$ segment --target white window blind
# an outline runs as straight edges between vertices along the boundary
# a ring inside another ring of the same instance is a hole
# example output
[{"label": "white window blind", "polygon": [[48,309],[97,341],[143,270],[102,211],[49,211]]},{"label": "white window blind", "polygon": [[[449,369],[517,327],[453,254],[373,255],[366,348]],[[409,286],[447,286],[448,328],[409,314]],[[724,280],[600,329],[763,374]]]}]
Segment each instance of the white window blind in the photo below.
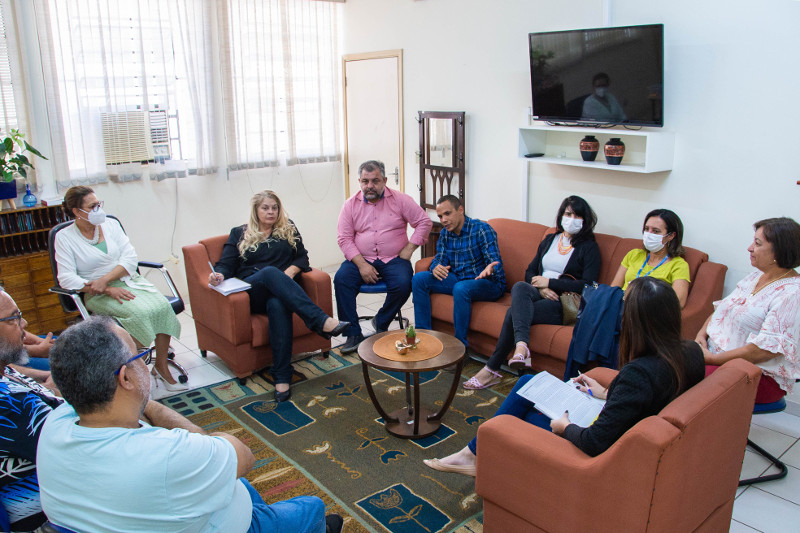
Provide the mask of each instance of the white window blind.
[{"label": "white window blind", "polygon": [[[100,180],[117,175],[135,176],[143,173],[139,155],[128,157],[117,154],[114,165],[108,165],[104,146],[122,147],[135,140],[121,128],[103,128],[103,117],[122,116],[137,111],[153,113],[158,108],[168,119],[168,139],[162,150],[155,146],[155,161],[166,163],[150,166],[151,177],[158,178],[217,171],[217,167],[235,169],[340,159],[338,111],[338,53],[340,7],[337,3],[300,0],[34,0],[44,73],[48,115],[59,183],[65,185]],[[151,129],[150,136],[162,137]]]}]

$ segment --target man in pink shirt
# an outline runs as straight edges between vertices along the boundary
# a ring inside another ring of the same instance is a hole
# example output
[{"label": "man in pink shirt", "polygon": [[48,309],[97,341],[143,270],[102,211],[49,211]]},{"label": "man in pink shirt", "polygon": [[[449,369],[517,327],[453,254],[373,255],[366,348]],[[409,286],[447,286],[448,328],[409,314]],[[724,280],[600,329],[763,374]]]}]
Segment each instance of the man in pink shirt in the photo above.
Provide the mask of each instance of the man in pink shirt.
[{"label": "man in pink shirt", "polygon": [[[413,271],[410,261],[411,256],[415,249],[426,242],[432,226],[432,221],[422,208],[408,195],[386,187],[385,165],[379,161],[371,160],[361,164],[359,171],[360,191],[346,201],[341,211],[338,222],[338,243],[346,258],[334,277],[334,283],[339,320],[347,321],[351,324],[345,332],[348,340],[340,350],[344,353],[353,353],[364,338],[358,320],[356,300],[361,284],[374,283],[380,279],[387,284],[387,298],[373,321],[377,331],[386,331],[390,323],[410,296]],[[407,224],[414,228],[411,238],[407,238]]]}]

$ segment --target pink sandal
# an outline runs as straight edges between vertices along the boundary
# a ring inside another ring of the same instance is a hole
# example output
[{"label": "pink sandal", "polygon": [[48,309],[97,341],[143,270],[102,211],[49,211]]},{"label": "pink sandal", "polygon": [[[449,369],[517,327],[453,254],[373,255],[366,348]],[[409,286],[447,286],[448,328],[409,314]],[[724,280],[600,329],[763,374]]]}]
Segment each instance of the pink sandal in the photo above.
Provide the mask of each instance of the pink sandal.
[{"label": "pink sandal", "polygon": [[501,373],[494,371],[487,366],[483,367],[495,378],[489,380],[486,384],[482,384],[477,380],[476,375],[472,377],[463,384],[463,388],[469,390],[479,390],[487,388],[495,385],[501,382],[503,377]]},{"label": "pink sandal", "polygon": [[[508,361],[508,366],[512,368],[531,368],[530,361],[530,352],[527,346],[523,345],[522,347],[525,351],[525,353],[521,353],[515,352],[511,359]],[[516,348],[519,349],[519,344]]]}]

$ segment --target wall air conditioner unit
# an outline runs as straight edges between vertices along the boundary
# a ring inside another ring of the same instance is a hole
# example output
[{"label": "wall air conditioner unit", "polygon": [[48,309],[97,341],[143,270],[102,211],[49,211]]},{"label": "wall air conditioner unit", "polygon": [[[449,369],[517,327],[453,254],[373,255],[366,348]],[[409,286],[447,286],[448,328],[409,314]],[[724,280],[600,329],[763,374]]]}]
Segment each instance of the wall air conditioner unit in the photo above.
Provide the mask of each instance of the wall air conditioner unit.
[{"label": "wall air conditioner unit", "polygon": [[106,164],[116,164],[170,159],[168,119],[167,110],[158,109],[149,111],[140,110],[117,112],[101,112],[103,140]]}]

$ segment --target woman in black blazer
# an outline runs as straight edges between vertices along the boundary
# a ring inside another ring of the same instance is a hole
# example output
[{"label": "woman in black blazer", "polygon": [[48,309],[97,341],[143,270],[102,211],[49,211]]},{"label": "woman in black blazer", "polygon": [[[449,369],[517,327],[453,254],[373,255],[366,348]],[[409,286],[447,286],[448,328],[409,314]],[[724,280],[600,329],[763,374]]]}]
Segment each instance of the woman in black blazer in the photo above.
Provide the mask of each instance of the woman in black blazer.
[{"label": "woman in black blazer", "polygon": [[340,335],[350,323],[331,318],[314,304],[294,279],[298,273],[311,271],[308,255],[299,232],[283,208],[279,198],[274,192],[267,190],[255,194],[251,201],[251,212],[248,224],[232,228],[222,254],[209,277],[209,284],[217,285],[228,277],[237,277],[251,284],[249,292],[251,312],[257,314],[266,314],[269,318],[269,338],[273,353],[273,363],[270,372],[275,382],[275,399],[279,402],[286,401],[291,397],[290,384],[293,371],[291,364],[293,331],[292,326],[292,314],[296,313],[305,323],[309,329],[326,338]]},{"label": "woman in black blazer", "polygon": [[600,254],[593,232],[596,222],[596,215],[586,201],[578,196],[570,196],[561,203],[556,219],[557,233],[546,236],[539,246],[536,255],[525,272],[525,281],[516,283],[511,290],[512,304],[506,314],[495,350],[484,368],[464,383],[464,388],[473,390],[486,388],[498,383],[502,377],[499,371],[501,365],[507,358],[510,351],[514,349],[509,365],[513,367],[530,367],[530,326],[534,324],[562,324],[562,308],[559,295],[565,292],[581,292],[584,285],[594,282],[599,277],[601,263]]}]

